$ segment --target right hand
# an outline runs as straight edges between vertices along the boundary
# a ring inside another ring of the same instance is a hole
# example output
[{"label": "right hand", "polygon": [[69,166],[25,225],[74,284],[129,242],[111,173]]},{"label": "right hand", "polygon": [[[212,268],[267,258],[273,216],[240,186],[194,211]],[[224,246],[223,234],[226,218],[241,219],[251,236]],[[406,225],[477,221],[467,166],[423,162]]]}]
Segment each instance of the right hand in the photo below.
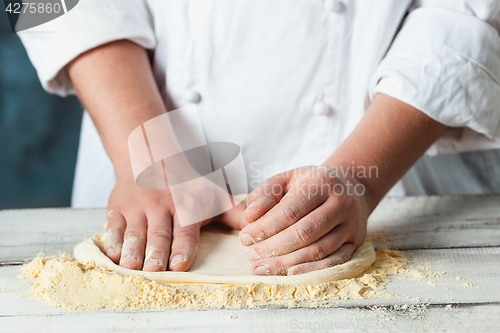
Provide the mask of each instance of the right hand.
[{"label": "right hand", "polygon": [[[218,216],[202,222],[181,227],[177,217],[172,197],[169,190],[155,190],[140,188],[132,180],[119,178],[109,198],[106,218],[105,233],[103,237],[103,251],[112,261],[123,267],[136,270],[153,271],[164,271],[168,269],[174,271],[186,271],[193,263],[198,247],[200,228],[213,221],[219,221],[234,229],[241,229],[247,224],[243,221],[242,216],[245,206],[241,204]],[[214,204],[215,197],[209,193],[215,192],[216,188],[203,189],[207,202],[193,204]]]}]

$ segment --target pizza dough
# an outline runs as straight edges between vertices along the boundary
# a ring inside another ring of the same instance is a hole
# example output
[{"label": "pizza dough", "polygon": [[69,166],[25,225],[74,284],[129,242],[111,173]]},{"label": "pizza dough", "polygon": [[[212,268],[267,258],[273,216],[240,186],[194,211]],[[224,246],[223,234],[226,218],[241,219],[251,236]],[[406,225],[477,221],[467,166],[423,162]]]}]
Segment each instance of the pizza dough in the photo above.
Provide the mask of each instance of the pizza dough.
[{"label": "pizza dough", "polygon": [[[225,253],[221,250],[235,244],[237,249],[242,246],[234,242],[225,243],[226,239],[235,240],[235,233],[225,230],[222,237],[219,231],[213,233],[216,247],[203,247],[194,268],[188,273],[178,273],[168,272],[143,274],[149,277],[141,276],[144,272],[125,270],[113,265],[98,249],[100,242],[99,236],[77,248],[77,253],[80,258],[94,258],[111,267],[134,276],[128,276],[96,264],[94,260],[81,262],[77,261],[68,254],[50,257],[37,257],[22,268],[21,278],[35,278],[27,294],[32,298],[43,301],[52,306],[70,309],[93,309],[112,308],[130,311],[172,310],[177,309],[190,310],[260,308],[258,307],[312,308],[336,306],[338,300],[359,299],[376,296],[387,297],[389,294],[383,290],[390,281],[390,276],[404,271],[408,262],[403,253],[382,247],[377,250],[375,262],[364,272],[353,278],[347,278],[311,285],[324,278],[329,279],[336,278],[331,269],[290,277],[261,277],[247,275],[248,264],[241,251],[226,253],[228,259],[217,257],[215,253]],[[363,256],[363,250],[359,250],[348,263],[336,267],[349,272],[346,276],[353,276],[357,271],[348,269]],[[177,282],[163,283],[149,279],[165,278],[165,276]],[[210,238],[210,228],[202,236],[202,244],[210,244],[205,238]],[[276,284],[272,281],[290,283],[299,281],[299,285]],[[246,281],[268,281],[239,284],[242,279]],[[217,282],[185,282],[191,280]]]},{"label": "pizza dough", "polygon": [[370,241],[366,241],[355,251],[350,260],[343,264],[321,270],[293,276],[255,276],[249,274],[251,264],[246,258],[246,248],[240,244],[237,231],[215,226],[210,226],[202,229],[198,251],[195,261],[188,272],[147,272],[127,269],[115,264],[105,255],[101,252],[98,239],[88,239],[76,246],[74,250],[74,256],[77,261],[82,262],[94,261],[96,265],[104,267],[112,271],[128,276],[143,276],[150,280],[167,283],[243,285],[251,283],[262,283],[270,285],[305,285],[313,286],[331,281],[353,278],[361,274],[374,263],[376,257],[373,245]]}]

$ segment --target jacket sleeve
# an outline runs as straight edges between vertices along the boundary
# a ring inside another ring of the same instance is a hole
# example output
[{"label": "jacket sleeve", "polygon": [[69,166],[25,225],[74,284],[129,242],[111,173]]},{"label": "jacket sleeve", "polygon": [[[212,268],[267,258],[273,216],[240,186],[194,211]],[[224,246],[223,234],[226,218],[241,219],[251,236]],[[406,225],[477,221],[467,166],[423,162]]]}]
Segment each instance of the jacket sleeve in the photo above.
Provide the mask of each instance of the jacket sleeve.
[{"label": "jacket sleeve", "polygon": [[428,152],[430,155],[482,149],[500,148],[500,2],[496,0],[422,0],[414,2],[407,17],[388,52],[378,67],[371,81],[369,97],[373,98],[376,93],[384,93],[413,106],[439,122],[452,127]]},{"label": "jacket sleeve", "polygon": [[65,69],[66,65],[82,53],[98,46],[114,41],[124,39],[130,40],[147,49],[154,49],[156,42],[152,22],[152,18],[145,0],[80,0],[77,6],[66,14],[54,20],[41,25],[18,33],[37,72],[43,86],[48,91],[63,96],[67,95],[73,92],[72,84]]}]

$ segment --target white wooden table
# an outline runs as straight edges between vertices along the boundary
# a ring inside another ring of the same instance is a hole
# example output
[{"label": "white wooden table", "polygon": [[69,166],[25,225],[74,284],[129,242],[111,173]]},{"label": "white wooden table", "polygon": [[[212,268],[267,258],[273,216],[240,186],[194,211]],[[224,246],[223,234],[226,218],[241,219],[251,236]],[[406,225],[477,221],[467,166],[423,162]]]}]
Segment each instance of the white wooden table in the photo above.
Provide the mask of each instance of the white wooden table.
[{"label": "white wooden table", "polygon": [[[0,212],[0,332],[34,332],[151,331],[166,329],[171,332],[185,331],[196,332],[413,332],[500,332],[500,195],[483,196],[453,196],[386,199],[370,218],[369,233],[380,233],[395,240],[387,243],[392,248],[404,250],[408,258],[415,263],[431,264],[435,272],[446,272],[443,276],[427,283],[402,277],[394,276],[386,291],[397,293],[395,298],[375,298],[360,300],[339,301],[336,308],[306,309],[265,308],[253,310],[169,311],[157,312],[71,311],[51,307],[42,302],[23,297],[31,281],[18,279],[20,264],[40,251],[50,255],[63,251],[71,252],[74,246],[84,238],[102,231],[105,210],[99,209],[82,210],[64,209],[10,210]],[[463,283],[477,283],[472,287],[464,287]],[[456,280],[457,275],[466,280]]]}]

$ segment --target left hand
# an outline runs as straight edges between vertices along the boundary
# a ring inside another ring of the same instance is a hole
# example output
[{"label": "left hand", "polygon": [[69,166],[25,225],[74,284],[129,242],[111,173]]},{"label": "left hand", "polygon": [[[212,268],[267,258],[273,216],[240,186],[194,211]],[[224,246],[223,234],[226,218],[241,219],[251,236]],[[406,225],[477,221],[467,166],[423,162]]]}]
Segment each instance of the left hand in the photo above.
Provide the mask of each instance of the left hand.
[{"label": "left hand", "polygon": [[[181,226],[178,215],[178,208],[174,204],[170,189],[162,190],[145,189],[136,185],[130,174],[125,177],[117,177],[117,181],[108,201],[108,210],[106,216],[105,232],[102,238],[103,242],[103,252],[115,263],[126,268],[153,272],[169,270],[174,271],[187,271],[195,259],[197,251],[201,227],[216,221],[234,229],[241,229],[246,225],[241,218],[244,208],[242,203],[216,217],[185,226]],[[194,197],[190,191],[183,193],[184,205],[195,207],[203,216],[216,202],[220,194],[228,194],[212,182],[206,182],[198,190],[206,195],[201,198]]]},{"label": "left hand", "polygon": [[[343,263],[348,260],[356,248],[362,244],[366,236],[367,220],[370,212],[364,186],[356,178],[340,177],[343,172],[337,172],[324,166],[307,166],[279,174],[270,178],[250,193],[248,200],[248,206],[243,215],[244,221],[250,223],[240,231],[240,242],[247,247],[247,257],[252,263],[251,272],[256,275],[295,275],[325,268]],[[344,170],[339,166],[336,170]]]}]

